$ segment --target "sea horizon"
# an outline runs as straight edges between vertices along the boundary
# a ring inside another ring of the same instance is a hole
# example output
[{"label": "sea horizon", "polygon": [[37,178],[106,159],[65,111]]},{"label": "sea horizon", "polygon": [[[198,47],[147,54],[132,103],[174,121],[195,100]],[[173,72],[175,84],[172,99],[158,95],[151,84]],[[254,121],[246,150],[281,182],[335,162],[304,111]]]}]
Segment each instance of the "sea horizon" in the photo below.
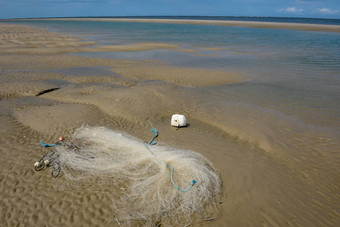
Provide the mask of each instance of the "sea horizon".
[{"label": "sea horizon", "polygon": [[176,19],[197,20],[218,20],[229,21],[227,20],[234,21],[246,21],[267,22],[290,23],[321,24],[340,25],[340,18],[332,18],[310,17],[286,17],[264,16],[206,16],[196,15],[192,16],[186,15],[150,15],[146,16],[77,16],[47,17],[39,17],[17,18],[12,18],[0,19],[0,21],[13,20],[38,19],[56,19],[60,18],[64,19],[71,18],[116,18],[129,19],[127,18],[136,19]]}]

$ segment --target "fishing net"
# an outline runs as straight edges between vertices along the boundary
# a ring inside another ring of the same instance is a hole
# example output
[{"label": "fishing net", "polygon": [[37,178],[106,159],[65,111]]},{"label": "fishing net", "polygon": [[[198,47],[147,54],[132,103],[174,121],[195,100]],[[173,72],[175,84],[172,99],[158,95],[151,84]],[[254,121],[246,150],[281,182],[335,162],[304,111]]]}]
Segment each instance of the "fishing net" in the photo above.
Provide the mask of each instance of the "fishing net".
[{"label": "fishing net", "polygon": [[55,147],[42,158],[36,167],[36,171],[46,166],[52,167],[52,176],[65,178],[69,185],[76,187],[81,187],[98,192],[106,192],[112,200],[112,207],[114,216],[118,223],[154,225],[165,223],[174,225],[181,224],[190,224],[193,215],[203,219],[211,218],[216,211],[222,191],[222,183],[217,172],[209,161],[200,154],[189,150],[181,150],[161,145],[151,146],[152,142],[146,143],[125,133],[115,131],[102,127],[95,127],[83,126],[75,131],[68,140],[58,142]]}]

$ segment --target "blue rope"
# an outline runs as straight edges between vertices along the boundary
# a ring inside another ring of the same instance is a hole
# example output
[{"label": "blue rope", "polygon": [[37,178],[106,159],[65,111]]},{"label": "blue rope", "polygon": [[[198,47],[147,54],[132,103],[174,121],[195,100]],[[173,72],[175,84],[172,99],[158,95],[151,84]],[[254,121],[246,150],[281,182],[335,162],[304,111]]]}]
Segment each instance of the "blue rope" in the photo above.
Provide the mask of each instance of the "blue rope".
[{"label": "blue rope", "polygon": [[57,146],[57,144],[47,144],[43,142],[40,142],[41,145],[45,147],[48,147]]},{"label": "blue rope", "polygon": [[153,142],[156,137],[158,137],[158,132],[156,128],[154,128],[150,131],[155,133],[154,137],[150,140],[148,144],[151,145],[155,145],[156,143],[157,142]]},{"label": "blue rope", "polygon": [[[191,185],[189,188],[185,189],[180,188],[175,182],[173,178],[174,168],[174,167],[166,163],[167,167],[169,167],[171,170],[171,181],[176,188],[180,191],[185,192],[190,191],[192,188],[197,182],[196,180],[192,180]],[[145,147],[149,150],[150,153],[154,155],[154,154],[151,150],[147,145],[155,145],[156,143],[157,142],[153,142],[156,137],[158,137],[158,133],[156,129],[154,128],[150,131],[155,133],[155,136],[151,139],[149,143],[145,142],[144,143]]]},{"label": "blue rope", "polygon": [[182,189],[174,182],[173,177],[174,167],[168,164],[166,164],[170,169],[171,167],[171,181],[173,184],[179,191],[186,192],[192,189],[192,188],[197,182],[196,180],[192,180],[191,185],[188,189]]}]

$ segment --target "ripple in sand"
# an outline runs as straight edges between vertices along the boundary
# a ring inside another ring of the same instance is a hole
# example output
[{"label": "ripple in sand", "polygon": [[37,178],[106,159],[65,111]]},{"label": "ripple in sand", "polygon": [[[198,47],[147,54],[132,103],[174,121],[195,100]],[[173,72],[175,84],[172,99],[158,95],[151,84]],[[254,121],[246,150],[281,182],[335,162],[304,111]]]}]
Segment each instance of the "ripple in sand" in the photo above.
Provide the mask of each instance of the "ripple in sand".
[{"label": "ripple in sand", "polygon": [[100,111],[93,107],[87,105],[81,104],[56,104],[58,105],[46,106],[40,106],[27,108],[20,110],[15,110],[14,115],[18,121],[27,126],[39,132],[52,136],[52,134],[56,138],[69,132],[85,123],[95,124],[99,124],[102,116]]}]

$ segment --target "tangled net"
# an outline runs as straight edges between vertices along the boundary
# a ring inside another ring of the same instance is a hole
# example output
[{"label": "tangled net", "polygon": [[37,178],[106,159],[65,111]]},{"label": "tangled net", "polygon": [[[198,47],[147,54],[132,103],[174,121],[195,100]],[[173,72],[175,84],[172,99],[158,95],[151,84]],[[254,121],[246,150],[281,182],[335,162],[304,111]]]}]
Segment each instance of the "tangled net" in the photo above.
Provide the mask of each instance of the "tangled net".
[{"label": "tangled net", "polygon": [[[187,150],[180,150],[164,146],[151,146],[130,135],[101,127],[95,127],[83,126],[75,131],[68,140],[59,143],[39,161],[40,165],[35,170],[39,170],[46,166],[53,167],[52,176],[57,177],[61,175],[65,176],[68,182],[72,182],[76,185],[92,189],[97,192],[107,192],[112,200],[115,219],[120,223],[134,224],[157,225],[164,223],[175,225],[180,224],[190,224],[193,215],[202,221],[217,215],[217,205],[222,194],[222,183],[217,172],[209,161],[198,153]],[[181,190],[181,188],[188,188],[189,190]]]}]

